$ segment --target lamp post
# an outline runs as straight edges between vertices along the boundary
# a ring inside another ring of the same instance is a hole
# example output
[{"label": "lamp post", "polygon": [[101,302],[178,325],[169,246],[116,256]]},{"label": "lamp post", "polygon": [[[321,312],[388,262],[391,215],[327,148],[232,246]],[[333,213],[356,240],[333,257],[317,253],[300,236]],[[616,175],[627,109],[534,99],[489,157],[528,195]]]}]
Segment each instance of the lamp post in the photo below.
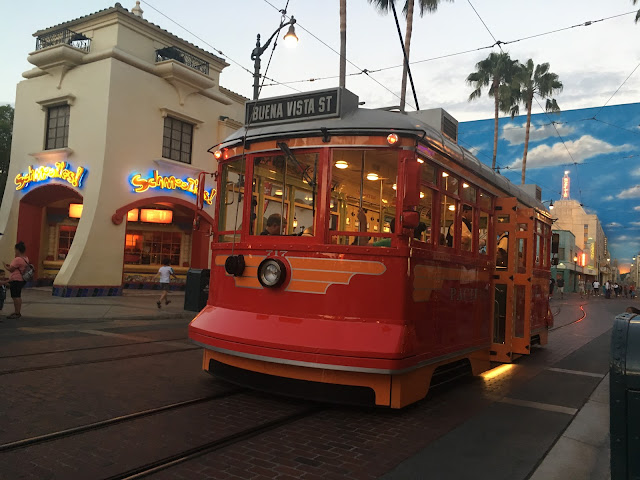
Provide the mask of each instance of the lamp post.
[{"label": "lamp post", "polygon": [[577,263],[578,259],[577,255],[573,257],[574,263],[574,293],[577,292]]},{"label": "lamp post", "polygon": [[268,47],[273,39],[287,24],[289,27],[288,31],[284,37],[284,40],[288,43],[294,45],[297,43],[298,39],[295,33],[294,25],[296,21],[292,15],[287,22],[281,22],[280,25],[263,46],[260,45],[260,34],[257,35],[257,40],[256,45],[251,54],[251,59],[254,60],[254,72],[253,79],[254,77],[253,92],[253,100],[257,100],[259,93],[261,56]]}]

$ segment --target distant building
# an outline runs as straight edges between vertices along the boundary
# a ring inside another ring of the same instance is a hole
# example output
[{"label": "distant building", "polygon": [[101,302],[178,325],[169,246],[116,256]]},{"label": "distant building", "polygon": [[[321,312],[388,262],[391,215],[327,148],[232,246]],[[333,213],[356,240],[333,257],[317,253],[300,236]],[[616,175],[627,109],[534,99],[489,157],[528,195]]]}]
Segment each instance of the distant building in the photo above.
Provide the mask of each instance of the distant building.
[{"label": "distant building", "polygon": [[54,285],[55,295],[118,295],[125,285],[144,283],[167,257],[181,277],[189,267],[206,268],[209,264],[210,231],[214,213],[211,203],[215,195],[214,182],[207,174],[204,209],[195,208],[199,172],[216,172],[217,164],[207,150],[242,125],[245,98],[220,86],[220,75],[227,62],[143,19],[138,1],[131,13],[119,5],[36,32],[36,47],[27,60],[36,67],[24,73],[24,79],[17,87],[14,128],[9,176],[0,212],[0,252],[5,260],[12,258],[16,239],[26,242],[28,256],[36,269],[36,282]]},{"label": "distant building", "polygon": [[556,220],[551,228],[555,231],[570,231],[575,237],[575,244],[584,256],[585,276],[590,277],[596,277],[602,282],[611,279],[611,270],[607,248],[607,240],[599,218],[594,214],[588,214],[577,200],[570,200],[569,180],[566,171],[562,181],[562,199],[555,202],[552,214]]}]

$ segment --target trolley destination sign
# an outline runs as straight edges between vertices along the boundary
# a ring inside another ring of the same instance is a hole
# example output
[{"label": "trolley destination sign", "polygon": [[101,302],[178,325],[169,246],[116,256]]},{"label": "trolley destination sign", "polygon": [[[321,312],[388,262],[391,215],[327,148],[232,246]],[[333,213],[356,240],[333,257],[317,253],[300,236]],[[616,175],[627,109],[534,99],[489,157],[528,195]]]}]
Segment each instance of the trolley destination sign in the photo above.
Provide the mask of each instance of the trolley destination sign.
[{"label": "trolley destination sign", "polygon": [[304,93],[296,95],[268,98],[246,103],[245,125],[258,125],[290,122],[340,117],[342,108],[341,100],[348,92],[338,88]]}]

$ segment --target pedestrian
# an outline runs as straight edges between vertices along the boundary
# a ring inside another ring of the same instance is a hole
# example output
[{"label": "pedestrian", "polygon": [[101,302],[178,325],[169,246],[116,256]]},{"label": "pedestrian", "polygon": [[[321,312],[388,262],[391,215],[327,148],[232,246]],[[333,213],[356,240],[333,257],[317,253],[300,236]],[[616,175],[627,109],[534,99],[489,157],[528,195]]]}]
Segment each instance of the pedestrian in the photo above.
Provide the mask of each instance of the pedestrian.
[{"label": "pedestrian", "polygon": [[549,297],[552,298],[553,293],[555,285],[555,281],[551,276],[549,286]]},{"label": "pedestrian", "polygon": [[585,294],[585,282],[582,278],[578,283],[579,292],[580,294],[580,298],[583,299]]},{"label": "pedestrian", "polygon": [[605,293],[605,297],[606,299],[610,299],[611,293],[611,283],[607,280],[604,285]]},{"label": "pedestrian", "polygon": [[562,277],[558,277],[556,284],[560,293],[561,297],[561,299],[563,299],[564,289],[564,280]]},{"label": "pedestrian", "polygon": [[160,267],[154,278],[159,277],[160,281],[160,285],[162,290],[160,297],[157,302],[157,306],[160,310],[161,306],[163,300],[167,306],[171,301],[167,297],[170,286],[171,275],[176,279],[178,278],[175,274],[170,264],[170,258],[165,258],[163,262],[163,266]]},{"label": "pedestrian", "polygon": [[17,319],[21,317],[21,312],[22,302],[21,293],[22,289],[26,283],[24,280],[23,276],[29,265],[28,257],[25,256],[26,248],[24,242],[20,241],[15,245],[15,257],[10,264],[5,263],[5,268],[10,272],[9,283],[11,296],[14,304],[14,312],[6,318],[11,319]]},{"label": "pedestrian", "polygon": [[593,281],[592,287],[593,285],[593,290],[594,296],[599,296],[600,284],[598,280],[597,279]]}]

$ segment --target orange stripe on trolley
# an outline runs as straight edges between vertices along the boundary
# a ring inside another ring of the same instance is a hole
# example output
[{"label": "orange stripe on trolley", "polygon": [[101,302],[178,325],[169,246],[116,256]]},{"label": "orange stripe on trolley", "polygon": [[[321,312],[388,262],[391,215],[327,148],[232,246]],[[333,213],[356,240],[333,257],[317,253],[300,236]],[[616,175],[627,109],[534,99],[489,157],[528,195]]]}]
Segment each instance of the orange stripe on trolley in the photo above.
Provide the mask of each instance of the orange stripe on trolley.
[{"label": "orange stripe on trolley", "polygon": [[259,289],[263,288],[259,281],[257,277],[250,276],[252,277],[234,277],[235,281],[235,285],[238,287]]},{"label": "orange stripe on trolley", "polygon": [[296,269],[293,272],[292,278],[296,280],[319,281],[333,283],[339,283],[348,284],[351,278],[354,274],[353,273],[324,271]]},{"label": "orange stripe on trolley", "polygon": [[352,260],[321,259],[317,258],[298,257],[286,257],[293,269],[316,270],[326,271],[347,272],[355,274],[359,274],[380,275],[386,271],[386,266],[380,262]]},{"label": "orange stripe on trolley", "polygon": [[291,280],[288,285],[286,289],[287,291],[304,293],[325,294],[327,289],[332,283],[327,282],[313,281],[303,281]]}]

